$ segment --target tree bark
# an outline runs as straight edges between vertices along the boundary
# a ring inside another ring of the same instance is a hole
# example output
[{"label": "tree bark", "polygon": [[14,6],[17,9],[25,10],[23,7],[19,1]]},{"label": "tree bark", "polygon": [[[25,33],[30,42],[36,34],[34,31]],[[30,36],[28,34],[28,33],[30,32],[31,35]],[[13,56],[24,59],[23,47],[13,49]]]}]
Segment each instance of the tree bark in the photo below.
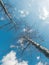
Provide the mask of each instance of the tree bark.
[{"label": "tree bark", "polygon": [[29,40],[29,44],[30,42],[33,46],[34,44],[34,48],[35,47],[41,52],[48,58],[49,58],[49,50],[46,48],[35,42],[31,39],[25,36],[22,38],[25,38],[28,42]]}]

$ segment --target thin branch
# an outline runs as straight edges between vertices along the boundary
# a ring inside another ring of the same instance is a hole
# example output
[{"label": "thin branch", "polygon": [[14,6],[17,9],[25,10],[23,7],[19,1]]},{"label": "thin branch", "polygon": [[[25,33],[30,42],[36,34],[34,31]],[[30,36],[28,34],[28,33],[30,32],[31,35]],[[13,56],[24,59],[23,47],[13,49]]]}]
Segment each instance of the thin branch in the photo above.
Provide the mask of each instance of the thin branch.
[{"label": "thin branch", "polygon": [[14,26],[16,30],[16,23],[17,22],[13,21],[12,17],[9,13],[2,0],[0,0],[0,4],[2,7],[6,15],[8,16],[10,20],[14,25]]},{"label": "thin branch", "polygon": [[5,24],[1,26],[0,25],[0,29],[1,29],[10,24],[12,23],[10,22]]},{"label": "thin branch", "polygon": [[23,49],[22,53],[23,55],[23,53],[27,48],[30,44],[28,43],[26,47]]}]

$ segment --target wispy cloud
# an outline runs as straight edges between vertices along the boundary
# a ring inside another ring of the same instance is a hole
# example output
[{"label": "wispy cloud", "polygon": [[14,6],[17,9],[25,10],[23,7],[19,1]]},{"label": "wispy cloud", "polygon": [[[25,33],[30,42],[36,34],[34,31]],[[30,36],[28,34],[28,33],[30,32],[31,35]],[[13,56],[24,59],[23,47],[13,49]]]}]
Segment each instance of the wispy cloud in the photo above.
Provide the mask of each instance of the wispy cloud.
[{"label": "wispy cloud", "polygon": [[1,22],[2,20],[6,20],[5,19],[4,17],[0,17]]},{"label": "wispy cloud", "polygon": [[20,10],[17,12],[19,12],[21,17],[27,17],[25,16],[29,15],[29,11],[24,10]]},{"label": "wispy cloud", "polygon": [[37,56],[37,60],[41,59],[40,58],[40,56]]},{"label": "wispy cloud", "polygon": [[40,19],[45,20],[46,20],[49,15],[49,11],[45,8],[47,7],[43,7],[38,11],[40,12],[39,17]]},{"label": "wispy cloud", "polygon": [[48,63],[46,62],[44,63],[40,61],[41,62],[39,62],[35,65],[48,65]]}]

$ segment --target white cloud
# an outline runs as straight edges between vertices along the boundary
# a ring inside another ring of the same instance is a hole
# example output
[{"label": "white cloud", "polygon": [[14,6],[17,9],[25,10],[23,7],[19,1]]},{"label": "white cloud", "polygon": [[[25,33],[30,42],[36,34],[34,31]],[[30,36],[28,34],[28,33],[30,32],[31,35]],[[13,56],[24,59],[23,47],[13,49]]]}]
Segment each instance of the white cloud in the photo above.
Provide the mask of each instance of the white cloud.
[{"label": "white cloud", "polygon": [[27,17],[25,16],[29,15],[29,11],[24,10],[20,10],[17,12],[19,12],[21,17]]},{"label": "white cloud", "polygon": [[23,28],[23,32],[26,32],[28,30],[25,28]]},{"label": "white cloud", "polygon": [[17,48],[18,50],[19,46],[17,45],[10,45],[10,48]]},{"label": "white cloud", "polygon": [[10,48],[17,48],[18,50],[19,46],[17,45],[10,45]]},{"label": "white cloud", "polygon": [[44,8],[41,8],[39,12],[40,12],[39,18],[43,20],[47,19],[48,15],[49,17],[49,11],[45,8],[47,7],[42,7]]},{"label": "white cloud", "polygon": [[11,45],[10,48],[15,48],[16,46],[15,45]]},{"label": "white cloud", "polygon": [[25,39],[24,38],[20,38],[17,42],[18,43],[20,43],[21,47],[22,51],[24,47],[24,41]]},{"label": "white cloud", "polygon": [[23,44],[25,40],[24,38],[20,38],[17,42],[18,43],[22,44],[21,45],[21,46],[25,45]]},{"label": "white cloud", "polygon": [[29,7],[33,6],[30,4],[32,3],[27,4],[29,5]]},{"label": "white cloud", "polygon": [[33,33],[32,32],[34,31],[31,29],[23,28],[23,32]]},{"label": "white cloud", "polygon": [[44,63],[40,61],[41,62],[39,62],[35,65],[48,65],[48,63],[46,62]]},{"label": "white cloud", "polygon": [[40,58],[40,56],[37,56],[37,60],[41,59]]},{"label": "white cloud", "polygon": [[0,65],[28,65],[27,61],[18,62],[18,60],[16,56],[16,53],[13,51],[10,52],[10,53],[3,57],[2,61],[1,59],[2,64]]},{"label": "white cloud", "polygon": [[5,18],[3,17],[1,17],[0,20],[5,20]]},{"label": "white cloud", "polygon": [[37,65],[44,65],[41,61],[36,64]]},{"label": "white cloud", "polygon": [[32,33],[34,31],[31,29],[27,32]]}]

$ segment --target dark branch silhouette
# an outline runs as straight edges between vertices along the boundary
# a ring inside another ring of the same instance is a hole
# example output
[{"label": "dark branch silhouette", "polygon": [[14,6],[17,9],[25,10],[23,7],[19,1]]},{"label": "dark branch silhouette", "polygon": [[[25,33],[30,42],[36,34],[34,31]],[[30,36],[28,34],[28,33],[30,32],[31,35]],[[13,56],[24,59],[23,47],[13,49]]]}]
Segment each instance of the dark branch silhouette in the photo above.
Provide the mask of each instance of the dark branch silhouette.
[{"label": "dark branch silhouette", "polygon": [[1,26],[0,25],[0,29],[3,28],[8,25],[12,23],[10,22],[8,23]]},{"label": "dark branch silhouette", "polygon": [[13,23],[16,30],[16,23],[17,22],[13,21],[12,17],[5,6],[2,0],[0,0],[0,4],[2,7],[5,13],[8,17],[10,19],[11,23]]},{"label": "dark branch silhouette", "polygon": [[32,44],[33,45],[40,51],[48,58],[49,58],[49,50],[46,48],[35,42],[31,39],[25,36],[22,37],[30,43],[28,44]]}]

